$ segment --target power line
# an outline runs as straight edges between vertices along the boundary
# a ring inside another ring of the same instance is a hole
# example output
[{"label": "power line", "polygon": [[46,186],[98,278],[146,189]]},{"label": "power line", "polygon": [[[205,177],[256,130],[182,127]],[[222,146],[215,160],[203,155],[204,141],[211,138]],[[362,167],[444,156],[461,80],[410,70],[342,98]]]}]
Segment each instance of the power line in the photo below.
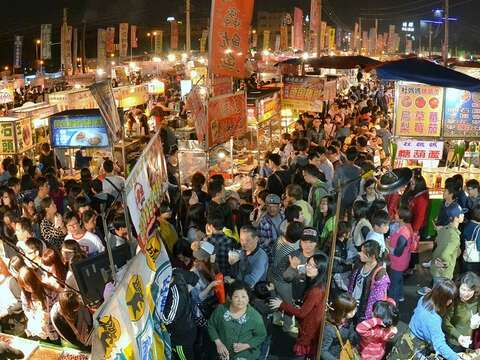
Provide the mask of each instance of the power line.
[{"label": "power line", "polygon": [[[403,2],[403,3],[385,7],[375,7],[375,10],[387,10],[387,11],[398,8],[405,7],[417,6],[417,4],[422,3],[426,1],[430,1],[431,5],[428,6],[433,6],[440,3],[440,0],[437,0],[432,2],[432,0],[415,0],[413,1],[407,2]],[[369,10],[369,8],[360,8],[360,11],[367,10]]]}]

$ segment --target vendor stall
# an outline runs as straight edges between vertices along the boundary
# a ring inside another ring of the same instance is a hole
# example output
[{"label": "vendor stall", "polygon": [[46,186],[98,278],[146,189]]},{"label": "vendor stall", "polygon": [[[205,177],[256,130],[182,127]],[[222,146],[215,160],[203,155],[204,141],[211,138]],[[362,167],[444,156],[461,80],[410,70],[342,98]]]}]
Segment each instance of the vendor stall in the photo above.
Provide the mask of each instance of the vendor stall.
[{"label": "vendor stall", "polygon": [[247,95],[247,108],[248,130],[241,136],[234,139],[234,155],[235,163],[238,172],[247,173],[259,164],[265,154],[269,150],[279,146],[281,134],[287,132],[286,124],[282,124],[280,112],[280,89],[275,89],[250,91]]}]

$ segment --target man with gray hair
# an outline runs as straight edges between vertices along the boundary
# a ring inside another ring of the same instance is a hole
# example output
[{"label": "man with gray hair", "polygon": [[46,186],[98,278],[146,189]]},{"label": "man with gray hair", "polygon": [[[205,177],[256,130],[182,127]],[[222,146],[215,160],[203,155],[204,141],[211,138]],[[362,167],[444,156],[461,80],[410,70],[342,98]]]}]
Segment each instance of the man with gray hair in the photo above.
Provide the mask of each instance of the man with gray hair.
[{"label": "man with gray hair", "polygon": [[268,267],[268,257],[264,250],[258,245],[258,237],[256,229],[249,225],[241,227],[240,234],[240,242],[242,249],[240,252],[234,251],[229,252],[228,260],[231,265],[235,265],[237,272],[236,279],[246,283],[253,288],[258,282],[266,280]]}]

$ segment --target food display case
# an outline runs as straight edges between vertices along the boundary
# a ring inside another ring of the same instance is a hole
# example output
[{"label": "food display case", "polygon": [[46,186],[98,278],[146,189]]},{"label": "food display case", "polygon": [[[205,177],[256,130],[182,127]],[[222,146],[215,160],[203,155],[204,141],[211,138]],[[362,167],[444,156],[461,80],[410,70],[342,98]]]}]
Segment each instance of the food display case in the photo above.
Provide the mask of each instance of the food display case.
[{"label": "food display case", "polygon": [[282,122],[282,118],[280,112],[280,89],[257,90],[251,91],[247,94],[247,105],[248,131],[243,135],[234,139],[234,161],[237,173],[247,173],[258,165],[263,159],[266,152],[279,146],[282,133],[286,132],[286,128]]}]

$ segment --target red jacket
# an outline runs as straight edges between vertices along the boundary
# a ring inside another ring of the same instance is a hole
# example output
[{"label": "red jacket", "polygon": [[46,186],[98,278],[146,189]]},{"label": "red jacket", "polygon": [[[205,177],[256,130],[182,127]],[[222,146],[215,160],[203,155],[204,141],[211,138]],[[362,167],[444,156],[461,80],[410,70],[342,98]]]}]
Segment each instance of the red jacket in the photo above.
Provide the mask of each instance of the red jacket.
[{"label": "red jacket", "polygon": [[424,191],[419,193],[412,198],[409,202],[409,207],[412,213],[412,227],[414,232],[418,233],[420,229],[424,226],[426,222],[429,203],[429,194],[428,189]]},{"label": "red jacket", "polygon": [[322,308],[322,304],[324,295],[324,289],[319,287],[313,287],[312,289],[308,290],[305,296],[303,305],[299,308],[285,302],[281,304],[280,309],[291,315],[295,316],[299,322],[299,333],[295,343],[304,346],[313,346],[315,348],[318,340],[320,325],[325,312]]},{"label": "red jacket", "polygon": [[386,328],[382,326],[382,320],[376,317],[363,321],[357,325],[356,329],[361,338],[360,343],[361,360],[382,360],[385,352],[386,343],[396,335],[397,331],[396,327]]}]

